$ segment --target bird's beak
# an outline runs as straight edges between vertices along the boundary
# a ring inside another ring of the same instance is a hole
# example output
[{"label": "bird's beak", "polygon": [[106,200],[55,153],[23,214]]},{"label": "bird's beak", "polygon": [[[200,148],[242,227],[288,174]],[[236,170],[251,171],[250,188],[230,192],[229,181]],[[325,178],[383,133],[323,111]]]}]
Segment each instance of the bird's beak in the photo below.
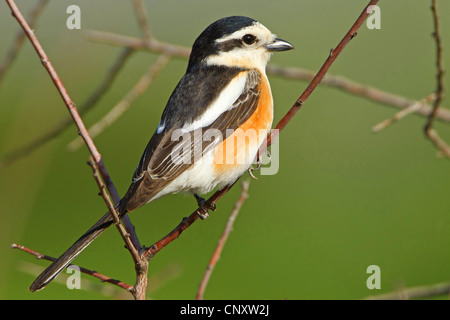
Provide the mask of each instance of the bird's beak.
[{"label": "bird's beak", "polygon": [[273,42],[265,46],[265,47],[268,51],[273,52],[285,51],[294,49],[294,46],[288,42],[284,40],[277,38],[273,41]]}]

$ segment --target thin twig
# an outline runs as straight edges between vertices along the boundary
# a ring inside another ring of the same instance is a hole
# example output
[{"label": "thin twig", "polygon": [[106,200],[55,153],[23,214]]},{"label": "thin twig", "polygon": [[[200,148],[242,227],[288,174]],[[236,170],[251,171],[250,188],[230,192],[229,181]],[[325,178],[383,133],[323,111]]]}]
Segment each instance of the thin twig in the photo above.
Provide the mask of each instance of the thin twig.
[{"label": "thin twig", "polygon": [[384,294],[376,295],[365,298],[365,300],[398,300],[419,299],[430,298],[442,296],[446,295],[450,295],[450,283],[441,283],[437,284],[407,288],[401,289],[394,292]]},{"label": "thin twig", "polygon": [[133,5],[136,15],[140,29],[142,38],[146,41],[147,41],[153,38],[147,16],[146,9],[144,2],[141,0],[133,0]]},{"label": "thin twig", "polygon": [[[101,280],[103,282],[108,282],[128,291],[132,290],[132,286],[121,281],[113,279],[97,272],[92,270],[77,266],[83,274],[87,274]],[[21,245],[13,244],[9,247],[12,249],[17,249],[32,255],[38,259],[46,260],[53,262],[57,259],[56,258],[42,254],[26,247]],[[72,263],[68,266],[74,266]]]},{"label": "thin twig", "polygon": [[[26,36],[22,28],[20,28],[17,33],[14,40],[12,45],[9,50],[7,54],[0,65],[0,85],[7,71],[14,61],[23,45]],[[41,14],[49,0],[39,0],[36,4],[32,9],[27,19],[30,26],[34,27],[36,23],[38,18]]]},{"label": "thin twig", "polygon": [[[121,101],[120,101],[104,116],[90,128],[89,127],[88,131],[93,139],[108,127],[112,125],[122,114],[128,110],[133,102],[151,85],[153,81],[170,60],[170,57],[161,54],[157,59]],[[68,150],[75,151],[83,145],[83,140],[79,137],[68,144]]]},{"label": "thin twig", "polygon": [[225,244],[233,228],[233,225],[238,214],[244,202],[248,196],[249,180],[242,181],[242,190],[240,196],[235,205],[229,218],[223,233],[213,254],[208,265],[201,282],[196,296],[196,300],[203,300],[204,294],[208,283],[215,266],[220,258],[222,252]]},{"label": "thin twig", "polygon": [[450,147],[439,135],[437,131],[433,128],[427,130],[427,137],[434,143],[439,150],[440,151],[439,155],[445,156],[445,157],[450,159]]},{"label": "thin twig", "polygon": [[[42,146],[56,137],[71,125],[74,123],[71,117],[65,117],[49,131],[24,145],[2,156],[0,163],[0,169],[9,165],[29,154]],[[123,48],[116,59],[108,70],[98,86],[86,100],[79,106],[78,110],[80,115],[84,114],[88,111],[95,105],[111,86],[115,79],[127,60],[134,51],[134,49],[128,48]]]},{"label": "thin twig", "polygon": [[436,70],[437,68],[436,82],[437,84],[435,93],[436,97],[434,102],[432,111],[429,115],[428,120],[424,128],[425,135],[428,137],[441,152],[444,155],[448,158],[450,158],[450,146],[441,138],[437,132],[433,127],[434,120],[442,100],[444,96],[444,72],[442,52],[442,45],[440,33],[440,26],[438,13],[437,6],[437,0],[432,0],[431,10],[432,12],[434,28],[433,36],[435,40],[436,48]]},{"label": "thin twig", "polygon": [[[84,291],[96,293],[100,294],[104,297],[108,297],[113,300],[118,300],[129,299],[129,292],[122,286],[116,286],[113,279],[110,279],[113,281],[106,281],[115,284],[110,286],[105,286],[102,280],[98,281],[100,278],[92,277],[84,277],[80,279],[80,287]],[[19,261],[17,265],[17,270],[24,273],[28,274],[33,277],[37,276],[45,269],[42,265],[36,262]],[[53,280],[54,283],[58,283],[67,287],[71,277],[73,277],[70,272],[67,274],[63,273],[58,277]],[[66,270],[74,269],[76,267],[70,267]]]},{"label": "thin twig", "polygon": [[126,36],[113,33],[93,30],[85,32],[87,39],[92,41],[118,46],[124,47],[128,47],[137,50],[145,50],[157,53],[164,54],[175,57],[180,58],[189,58],[190,53],[191,49],[184,46],[176,45],[154,39],[146,40],[134,37]]},{"label": "thin twig", "polygon": [[383,121],[374,126],[371,131],[376,133],[386,128],[396,122],[404,118],[408,115],[413,113],[419,110],[425,106],[427,102],[432,101],[435,99],[435,94],[430,94],[430,95],[421,100],[416,102],[412,104],[408,107],[403,109],[395,114],[394,116]]},{"label": "thin twig", "polygon": [[433,109],[428,118],[428,121],[425,127],[425,131],[428,131],[432,127],[437,111],[444,96],[444,72],[442,52],[443,51],[442,46],[440,31],[440,27],[439,18],[437,10],[437,0],[431,0],[432,4],[431,8],[432,12],[434,27],[433,38],[434,36],[436,47],[436,66],[437,72],[436,79],[437,85],[435,93],[436,93],[436,98],[433,104]]},{"label": "thin twig", "polygon": [[132,256],[135,263],[139,263],[140,259],[138,249],[140,248],[135,248],[131,240],[129,235],[124,228],[120,222],[119,216],[106,190],[106,188],[102,180],[98,171],[98,167],[95,161],[92,156],[87,163],[92,168],[93,174],[94,179],[97,185],[99,190],[99,194],[103,199],[113,220],[114,224],[118,230],[126,245]]}]

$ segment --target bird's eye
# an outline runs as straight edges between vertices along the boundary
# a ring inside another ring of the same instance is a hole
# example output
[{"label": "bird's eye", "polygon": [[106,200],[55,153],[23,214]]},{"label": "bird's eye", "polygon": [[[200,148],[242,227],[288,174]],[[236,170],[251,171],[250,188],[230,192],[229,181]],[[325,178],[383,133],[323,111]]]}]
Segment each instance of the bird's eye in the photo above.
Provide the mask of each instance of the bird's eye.
[{"label": "bird's eye", "polygon": [[245,44],[250,45],[254,44],[256,42],[256,38],[255,36],[250,34],[245,34],[247,35],[244,35],[242,39]]}]

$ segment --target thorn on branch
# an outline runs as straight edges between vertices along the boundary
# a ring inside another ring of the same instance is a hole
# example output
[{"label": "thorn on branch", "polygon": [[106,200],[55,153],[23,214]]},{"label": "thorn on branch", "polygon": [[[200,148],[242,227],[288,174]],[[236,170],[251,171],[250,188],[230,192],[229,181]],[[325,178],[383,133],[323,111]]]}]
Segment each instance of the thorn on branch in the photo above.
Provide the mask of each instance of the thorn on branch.
[{"label": "thorn on branch", "polygon": [[296,101],[294,105],[295,108],[301,108],[304,102],[300,99]]},{"label": "thorn on branch", "polygon": [[334,48],[331,48],[330,50],[329,57],[332,57],[334,53]]}]

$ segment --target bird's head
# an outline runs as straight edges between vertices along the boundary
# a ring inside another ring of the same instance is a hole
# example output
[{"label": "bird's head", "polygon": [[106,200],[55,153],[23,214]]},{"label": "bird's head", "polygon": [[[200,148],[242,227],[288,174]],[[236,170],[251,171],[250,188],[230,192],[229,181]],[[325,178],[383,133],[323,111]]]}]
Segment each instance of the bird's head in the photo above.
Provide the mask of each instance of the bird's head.
[{"label": "bird's head", "polygon": [[188,70],[189,71],[201,66],[208,65],[235,67],[250,69],[257,68],[264,72],[266,65],[270,58],[272,52],[283,51],[290,50],[294,48],[290,43],[284,40],[280,39],[262,24],[250,18],[242,16],[231,16],[216,21],[206,28],[195,41],[192,50],[189,61]]}]

